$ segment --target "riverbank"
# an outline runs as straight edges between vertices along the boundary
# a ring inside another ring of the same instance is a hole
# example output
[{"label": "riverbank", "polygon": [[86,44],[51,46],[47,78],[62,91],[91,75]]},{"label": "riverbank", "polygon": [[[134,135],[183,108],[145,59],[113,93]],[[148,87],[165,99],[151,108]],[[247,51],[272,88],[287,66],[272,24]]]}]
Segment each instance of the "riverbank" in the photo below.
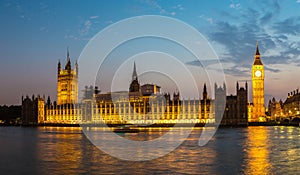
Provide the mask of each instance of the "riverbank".
[{"label": "riverbank", "polygon": [[[94,127],[117,127],[125,124],[77,124],[49,123],[45,123],[41,124],[28,125],[14,124],[0,124],[0,126],[4,126],[33,127],[43,126],[60,127],[81,127],[85,126]],[[293,123],[265,122],[249,122],[248,124],[238,125],[219,125],[219,127],[225,127],[223,128],[230,127],[239,127],[258,126],[294,126],[299,127],[300,125],[299,123]],[[197,124],[189,123],[176,123],[178,124],[170,123],[160,124],[154,123],[156,124],[146,125],[138,125],[136,126],[143,127],[208,127],[206,126],[211,127],[215,126],[214,124],[196,123]]]}]

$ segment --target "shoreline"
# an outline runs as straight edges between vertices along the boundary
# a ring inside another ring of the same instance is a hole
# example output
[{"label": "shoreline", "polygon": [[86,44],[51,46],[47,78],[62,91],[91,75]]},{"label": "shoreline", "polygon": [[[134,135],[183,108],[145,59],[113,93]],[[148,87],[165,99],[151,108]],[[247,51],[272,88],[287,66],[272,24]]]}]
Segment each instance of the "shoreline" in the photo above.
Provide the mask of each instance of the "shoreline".
[{"label": "shoreline", "polygon": [[[23,125],[19,124],[0,124],[0,127],[10,126],[21,127],[41,127],[45,126],[54,127],[81,127],[85,126],[90,127],[116,127],[126,125],[124,124],[61,124],[49,123],[46,123],[42,124]],[[265,122],[249,122],[248,124],[232,125],[220,125],[217,127],[224,128],[239,128],[251,126],[291,126],[300,127],[300,123],[283,123]],[[211,127],[215,126],[214,124],[210,124],[198,123],[195,124],[191,123],[182,123],[178,124],[171,123],[167,124],[154,124],[143,126],[136,126],[140,127],[168,127]],[[135,126],[136,125],[131,124],[125,124],[127,125],[131,125]]]}]

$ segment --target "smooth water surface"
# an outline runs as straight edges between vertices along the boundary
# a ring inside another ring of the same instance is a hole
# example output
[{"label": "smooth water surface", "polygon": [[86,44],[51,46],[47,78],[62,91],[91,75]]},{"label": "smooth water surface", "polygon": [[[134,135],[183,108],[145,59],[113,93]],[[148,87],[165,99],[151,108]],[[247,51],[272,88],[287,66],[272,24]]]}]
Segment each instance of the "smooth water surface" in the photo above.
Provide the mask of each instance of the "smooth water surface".
[{"label": "smooth water surface", "polygon": [[[224,128],[219,128],[215,136],[203,147],[198,147],[198,140],[201,132],[201,128],[195,128],[188,139],[180,146],[172,152],[165,156],[149,161],[138,162],[121,160],[107,154],[100,150],[90,142],[82,132],[80,128],[66,127],[35,127],[31,128],[21,127],[0,127],[0,174],[92,174],[202,174],[300,174],[300,127],[293,127],[275,126],[273,127]],[[152,128],[136,134],[125,134],[121,136],[133,140],[145,140],[154,139],[169,131],[169,129],[163,128]],[[179,128],[172,131],[174,135],[179,134],[185,128]]]}]

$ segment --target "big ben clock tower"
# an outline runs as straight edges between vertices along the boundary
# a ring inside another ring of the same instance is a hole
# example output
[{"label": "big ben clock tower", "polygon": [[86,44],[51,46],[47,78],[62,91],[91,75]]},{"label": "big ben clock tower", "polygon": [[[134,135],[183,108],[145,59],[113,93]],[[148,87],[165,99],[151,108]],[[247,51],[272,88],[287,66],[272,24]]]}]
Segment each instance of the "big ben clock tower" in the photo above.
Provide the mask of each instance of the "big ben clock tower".
[{"label": "big ben clock tower", "polygon": [[258,122],[260,117],[265,116],[264,96],[264,67],[260,57],[260,55],[258,47],[258,43],[256,43],[256,52],[254,56],[254,62],[252,66],[252,93],[253,107],[252,118],[251,116],[250,122]]}]

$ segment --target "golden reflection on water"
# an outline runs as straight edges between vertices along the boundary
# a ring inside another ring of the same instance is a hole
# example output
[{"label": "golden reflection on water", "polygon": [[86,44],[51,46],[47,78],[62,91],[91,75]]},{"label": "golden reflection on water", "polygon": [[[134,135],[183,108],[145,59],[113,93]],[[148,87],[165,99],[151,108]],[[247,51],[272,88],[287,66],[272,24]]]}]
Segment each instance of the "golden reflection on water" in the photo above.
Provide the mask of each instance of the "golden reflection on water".
[{"label": "golden reflection on water", "polygon": [[[206,146],[198,147],[198,141],[203,128],[195,128],[187,139],[176,149],[165,156],[149,161],[133,162],[120,160],[109,155],[101,151],[89,142],[85,135],[82,133],[81,128],[67,128],[47,127],[45,128],[39,128],[39,132],[36,132],[38,137],[38,141],[34,140],[34,144],[37,148],[35,154],[29,151],[29,155],[36,155],[40,167],[47,167],[45,168],[39,168],[39,174],[93,174],[100,174],[104,173],[113,174],[119,172],[126,174],[132,173],[137,174],[151,174],[155,173],[166,174],[178,173],[187,174],[258,174],[291,174],[299,172],[299,143],[300,129],[295,127],[254,127],[230,129],[226,128],[219,131]],[[147,128],[147,130],[132,134],[131,133],[122,135],[126,139],[143,141],[155,139],[169,132],[169,128]],[[185,128],[175,128],[171,133],[171,141],[176,140],[183,132]],[[136,154],[143,157],[145,152],[137,149]],[[103,128],[95,128],[96,132],[98,130],[111,131]]]},{"label": "golden reflection on water", "polygon": [[266,174],[270,174],[271,166],[269,159],[269,151],[270,143],[268,135],[269,135],[269,130],[266,129],[266,127],[249,127],[248,130],[246,146],[245,145],[246,153],[246,159],[247,163],[246,164],[247,166],[245,170],[245,174],[258,174],[262,175]]},{"label": "golden reflection on water", "polygon": [[[49,169],[53,174],[60,173],[68,174],[74,170],[80,170],[81,163],[80,161],[83,156],[83,151],[79,148],[85,145],[78,144],[74,144],[74,141],[78,141],[82,140],[83,135],[81,133],[81,128],[77,127],[46,127],[40,129],[42,134],[40,135],[40,139],[44,139],[47,144],[41,143],[37,143],[41,145],[38,147],[41,152],[39,152],[39,159],[47,164],[51,164],[52,166],[48,165],[50,169]],[[68,169],[64,168],[68,166]],[[44,173],[49,173],[48,171]]]}]

